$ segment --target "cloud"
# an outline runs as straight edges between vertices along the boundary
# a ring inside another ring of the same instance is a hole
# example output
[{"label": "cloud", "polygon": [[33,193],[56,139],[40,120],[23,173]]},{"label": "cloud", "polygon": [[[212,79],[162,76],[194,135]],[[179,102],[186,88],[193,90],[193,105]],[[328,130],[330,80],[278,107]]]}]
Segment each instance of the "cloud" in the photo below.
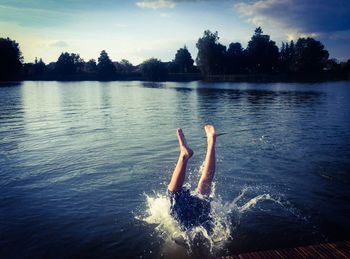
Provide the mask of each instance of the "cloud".
[{"label": "cloud", "polygon": [[174,8],[175,6],[175,2],[170,0],[144,0],[139,2],[138,2],[135,4],[139,7],[144,8],[154,9],[169,8]]},{"label": "cloud", "polygon": [[173,8],[175,7],[177,3],[182,3],[201,2],[208,1],[217,2],[221,2],[230,1],[228,0],[143,0],[136,3],[137,6],[143,8],[157,9],[166,8]]},{"label": "cloud", "polygon": [[346,0],[334,0],[330,1],[320,0],[257,0],[252,2],[241,2],[234,5],[236,10],[251,23],[260,26],[266,26],[274,28],[286,29],[289,34],[319,35],[320,34],[349,30],[350,28],[350,1]]},{"label": "cloud", "polygon": [[69,46],[69,44],[64,41],[57,41],[52,43],[48,46],[53,47],[60,48],[64,48]]},{"label": "cloud", "polygon": [[330,56],[344,60],[348,57],[350,42],[350,0],[306,0],[260,0],[244,1],[242,0],[234,5],[235,10],[250,23],[257,26],[261,26],[268,31],[275,38],[280,38],[281,41],[288,40],[295,40],[301,37],[313,37],[322,42],[330,52]]}]

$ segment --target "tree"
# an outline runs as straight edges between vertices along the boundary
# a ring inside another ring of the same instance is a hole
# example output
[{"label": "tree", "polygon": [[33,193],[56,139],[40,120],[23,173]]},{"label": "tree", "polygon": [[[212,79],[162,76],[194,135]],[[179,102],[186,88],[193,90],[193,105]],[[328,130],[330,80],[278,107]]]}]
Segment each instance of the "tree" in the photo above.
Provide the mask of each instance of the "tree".
[{"label": "tree", "polygon": [[84,61],[84,60],[80,58],[79,54],[64,52],[59,57],[56,63],[55,69],[59,74],[64,75],[71,75],[81,71]]},{"label": "tree", "polygon": [[19,76],[22,66],[23,59],[22,54],[20,50],[19,45],[16,41],[12,40],[9,38],[0,38],[0,81],[3,80],[10,80],[15,79]]},{"label": "tree", "polygon": [[349,80],[350,78],[350,59],[348,59],[347,62],[345,62],[344,66],[343,64],[343,69],[345,72],[346,73],[349,75]]},{"label": "tree", "polygon": [[324,49],[324,46],[321,42],[309,37],[307,38],[299,38],[295,45],[293,65],[293,71],[300,73],[312,74],[314,73],[321,72],[326,65],[327,60],[329,56],[328,51]]},{"label": "tree", "polygon": [[118,73],[125,74],[129,74],[133,72],[134,68],[134,67],[128,60],[124,59],[121,60],[121,61],[117,63],[116,68]]},{"label": "tree", "polygon": [[115,66],[109,57],[106,51],[104,50],[102,50],[98,59],[97,70],[99,75],[103,77],[108,77],[112,76],[116,74],[116,68]]},{"label": "tree", "polygon": [[263,32],[262,28],[260,26],[254,30],[255,35],[260,36],[262,36]]},{"label": "tree", "polygon": [[193,70],[193,66],[194,60],[193,60],[191,55],[186,46],[183,46],[185,47],[178,49],[173,62],[175,65],[177,69],[177,72],[182,73],[187,73],[192,71]]},{"label": "tree", "polygon": [[87,73],[88,73],[92,74],[97,72],[97,65],[95,59],[90,59],[89,61],[85,63],[84,67],[84,71]]},{"label": "tree", "polygon": [[36,58],[35,57],[34,68],[35,74],[40,75],[44,73],[45,71],[46,65],[43,61],[41,57],[39,60]]},{"label": "tree", "polygon": [[290,43],[286,42],[287,43],[282,42],[282,46],[280,52],[280,60],[279,71],[281,72],[285,72],[287,73],[292,72],[293,68],[293,64],[295,55],[294,41],[292,40]]},{"label": "tree", "polygon": [[226,68],[226,72],[232,74],[239,73],[243,73],[245,69],[245,65],[244,52],[242,47],[240,43],[236,42],[237,43],[232,43],[230,44],[226,54],[226,64],[227,62]]},{"label": "tree", "polygon": [[152,58],[145,61],[141,64],[141,71],[144,76],[149,80],[159,81],[164,80],[167,76],[167,70],[165,64],[160,60],[153,58]]},{"label": "tree", "polygon": [[210,30],[205,30],[203,36],[203,37],[198,39],[196,46],[198,48],[198,52],[196,60],[196,64],[204,75],[219,74],[223,72],[224,64],[224,60],[226,51],[226,47],[222,45],[218,42],[219,39],[217,30],[214,34]]},{"label": "tree", "polygon": [[328,59],[326,62],[325,66],[326,70],[327,70],[333,73],[334,74],[341,73],[342,71],[342,66],[337,60],[337,59],[332,58],[334,59]]},{"label": "tree", "polygon": [[270,40],[270,35],[264,35],[261,27],[255,28],[255,32],[251,39],[248,43],[246,50],[246,54],[248,59],[248,64],[249,68],[252,73],[269,73],[277,70],[276,69],[278,64],[279,55],[279,51],[274,41]]},{"label": "tree", "polygon": [[39,61],[37,57],[36,56],[34,63],[24,63],[22,69],[22,74],[25,78],[29,77],[29,78],[34,76],[35,77],[43,75],[45,72],[46,74],[46,65],[40,57]]}]

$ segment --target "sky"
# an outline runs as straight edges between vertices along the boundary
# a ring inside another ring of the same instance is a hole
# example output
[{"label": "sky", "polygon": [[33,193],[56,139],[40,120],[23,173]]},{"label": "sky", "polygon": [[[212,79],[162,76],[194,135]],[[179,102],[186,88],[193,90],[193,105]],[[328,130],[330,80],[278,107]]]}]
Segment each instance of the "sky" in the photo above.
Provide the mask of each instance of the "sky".
[{"label": "sky", "polygon": [[203,34],[204,30],[218,31],[221,43],[227,46],[232,42],[240,42],[245,48],[256,27],[261,26],[265,34],[269,34],[279,47],[284,42],[310,36],[321,41],[329,52],[331,57],[342,61],[350,58],[350,0],[344,0],[160,0],[5,0],[0,0],[0,37],[9,37],[19,43],[25,62],[33,62],[35,57],[42,58],[45,63],[55,61],[62,52],[78,53],[86,61],[92,58],[96,60],[102,50],[106,50],[112,60],[117,62],[125,58],[135,65],[152,57],[167,61],[174,59],[177,50],[186,45],[191,53],[194,60],[197,54],[196,42]]}]

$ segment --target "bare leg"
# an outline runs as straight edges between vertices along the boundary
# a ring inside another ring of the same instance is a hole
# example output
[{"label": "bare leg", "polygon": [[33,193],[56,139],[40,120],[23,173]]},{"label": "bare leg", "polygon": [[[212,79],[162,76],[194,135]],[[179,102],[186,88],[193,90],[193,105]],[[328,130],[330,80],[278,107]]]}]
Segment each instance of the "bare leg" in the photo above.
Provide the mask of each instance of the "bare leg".
[{"label": "bare leg", "polygon": [[170,182],[168,186],[168,190],[173,192],[180,191],[184,182],[186,170],[187,162],[189,158],[193,156],[193,151],[189,148],[186,142],[185,136],[180,128],[178,128],[177,131],[177,135],[179,143],[180,149],[180,153],[177,164],[172,175],[171,181]]},{"label": "bare leg", "polygon": [[211,185],[214,177],[215,171],[215,163],[216,165],[215,156],[215,150],[216,134],[215,129],[213,125],[205,125],[205,127],[204,127],[207,137],[207,151],[204,163],[202,174],[198,184],[197,191],[198,192],[203,195],[210,195],[211,191]]}]

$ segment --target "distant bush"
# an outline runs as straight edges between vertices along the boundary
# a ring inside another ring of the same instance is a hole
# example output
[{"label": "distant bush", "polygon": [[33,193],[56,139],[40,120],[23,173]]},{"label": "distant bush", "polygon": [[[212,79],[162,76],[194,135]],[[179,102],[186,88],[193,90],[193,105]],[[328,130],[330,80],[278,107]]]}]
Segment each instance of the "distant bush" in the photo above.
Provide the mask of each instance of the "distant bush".
[{"label": "distant bush", "polygon": [[145,78],[149,80],[159,81],[164,80],[166,79],[168,72],[165,64],[159,60],[154,58],[152,58],[143,62],[140,67],[142,73]]}]

